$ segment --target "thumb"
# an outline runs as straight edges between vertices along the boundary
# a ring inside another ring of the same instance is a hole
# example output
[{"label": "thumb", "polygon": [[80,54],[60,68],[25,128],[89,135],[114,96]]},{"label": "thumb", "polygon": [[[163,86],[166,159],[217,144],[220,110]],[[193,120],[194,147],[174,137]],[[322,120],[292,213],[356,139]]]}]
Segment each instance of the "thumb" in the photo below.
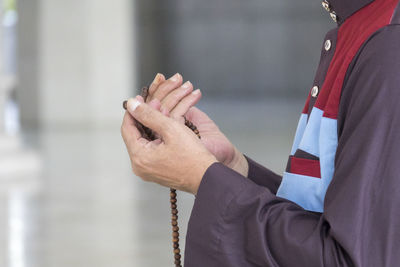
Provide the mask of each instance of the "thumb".
[{"label": "thumb", "polygon": [[161,135],[164,139],[169,137],[173,133],[170,133],[171,125],[174,121],[161,113],[144,102],[142,97],[138,97],[129,99],[127,104],[127,108],[129,112],[134,118],[145,126],[151,129]]}]

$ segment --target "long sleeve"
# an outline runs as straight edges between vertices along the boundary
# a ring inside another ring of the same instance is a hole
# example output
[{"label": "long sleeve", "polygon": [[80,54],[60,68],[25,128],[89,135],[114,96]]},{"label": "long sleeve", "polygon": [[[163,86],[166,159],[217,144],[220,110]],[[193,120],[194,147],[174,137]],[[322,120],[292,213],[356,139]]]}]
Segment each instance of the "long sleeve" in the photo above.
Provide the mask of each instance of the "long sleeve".
[{"label": "long sleeve", "polygon": [[398,266],[400,259],[400,165],[398,159],[400,148],[400,78],[400,26],[388,26],[372,37],[362,49],[348,73],[343,91],[338,122],[338,144],[335,161],[335,171],[324,200],[324,213],[309,212],[292,202],[278,197],[269,189],[252,182],[221,164],[216,163],[209,167],[202,180],[189,223],[185,255],[185,267],[205,266],[209,267],[280,266],[305,266],[309,267],[332,266],[389,266]]},{"label": "long sleeve", "polygon": [[255,183],[261,186],[267,187],[272,193],[276,194],[277,191],[282,180],[282,176],[279,175],[275,173],[269,169],[261,165],[245,155],[245,157],[249,165],[248,178]]}]

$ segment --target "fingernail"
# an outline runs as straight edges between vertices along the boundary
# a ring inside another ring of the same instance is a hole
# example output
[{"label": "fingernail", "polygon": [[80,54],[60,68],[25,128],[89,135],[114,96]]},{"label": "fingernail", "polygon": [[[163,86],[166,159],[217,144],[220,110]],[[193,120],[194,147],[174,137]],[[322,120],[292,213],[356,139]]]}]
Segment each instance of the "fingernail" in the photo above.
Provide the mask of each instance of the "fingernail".
[{"label": "fingernail", "polygon": [[195,95],[196,95],[200,93],[200,89],[196,89],[196,90],[191,93]]},{"label": "fingernail", "polygon": [[192,82],[189,81],[185,82],[182,86],[182,88],[187,89],[190,87],[191,83]]},{"label": "fingernail", "polygon": [[169,79],[172,81],[177,82],[179,79],[180,75],[181,74],[177,73]]},{"label": "fingernail", "polygon": [[141,103],[139,100],[131,98],[131,99],[128,100],[128,104],[127,105],[130,112],[134,112],[136,109]]},{"label": "fingernail", "polygon": [[152,83],[155,85],[158,85],[160,81],[161,75],[162,74],[158,73],[157,74],[154,79]]}]

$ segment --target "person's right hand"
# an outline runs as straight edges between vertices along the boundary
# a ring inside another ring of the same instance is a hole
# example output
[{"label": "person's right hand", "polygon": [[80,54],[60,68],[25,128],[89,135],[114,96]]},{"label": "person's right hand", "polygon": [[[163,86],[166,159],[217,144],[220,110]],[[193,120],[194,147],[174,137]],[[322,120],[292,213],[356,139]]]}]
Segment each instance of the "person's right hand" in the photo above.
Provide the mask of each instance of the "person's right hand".
[{"label": "person's right hand", "polygon": [[193,85],[189,82],[182,84],[183,80],[181,75],[177,74],[167,80],[162,74],[158,74],[149,88],[149,93],[146,102],[149,102],[155,99],[159,100],[161,104],[159,108],[161,112],[184,123],[183,115],[196,126],[200,133],[202,142],[209,151],[216,157],[218,161],[247,177],[248,173],[248,162],[244,156],[228,139],[220,130],[216,124],[203,112],[194,106],[201,99],[201,93],[199,89],[193,91]]}]

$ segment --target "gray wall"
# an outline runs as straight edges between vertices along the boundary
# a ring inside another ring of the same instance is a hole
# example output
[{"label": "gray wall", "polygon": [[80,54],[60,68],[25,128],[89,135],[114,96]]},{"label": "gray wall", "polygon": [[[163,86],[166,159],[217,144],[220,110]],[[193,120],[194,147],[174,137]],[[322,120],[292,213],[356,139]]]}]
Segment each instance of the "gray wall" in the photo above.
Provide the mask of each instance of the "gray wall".
[{"label": "gray wall", "polygon": [[156,72],[162,72],[168,75],[178,72],[194,83],[196,87],[201,88],[206,97],[245,97],[304,96],[312,85],[314,73],[317,67],[321,47],[325,33],[335,26],[319,0],[247,0],[170,0],[166,1],[152,0],[137,0],[138,53],[139,85],[144,85],[151,81]]}]

